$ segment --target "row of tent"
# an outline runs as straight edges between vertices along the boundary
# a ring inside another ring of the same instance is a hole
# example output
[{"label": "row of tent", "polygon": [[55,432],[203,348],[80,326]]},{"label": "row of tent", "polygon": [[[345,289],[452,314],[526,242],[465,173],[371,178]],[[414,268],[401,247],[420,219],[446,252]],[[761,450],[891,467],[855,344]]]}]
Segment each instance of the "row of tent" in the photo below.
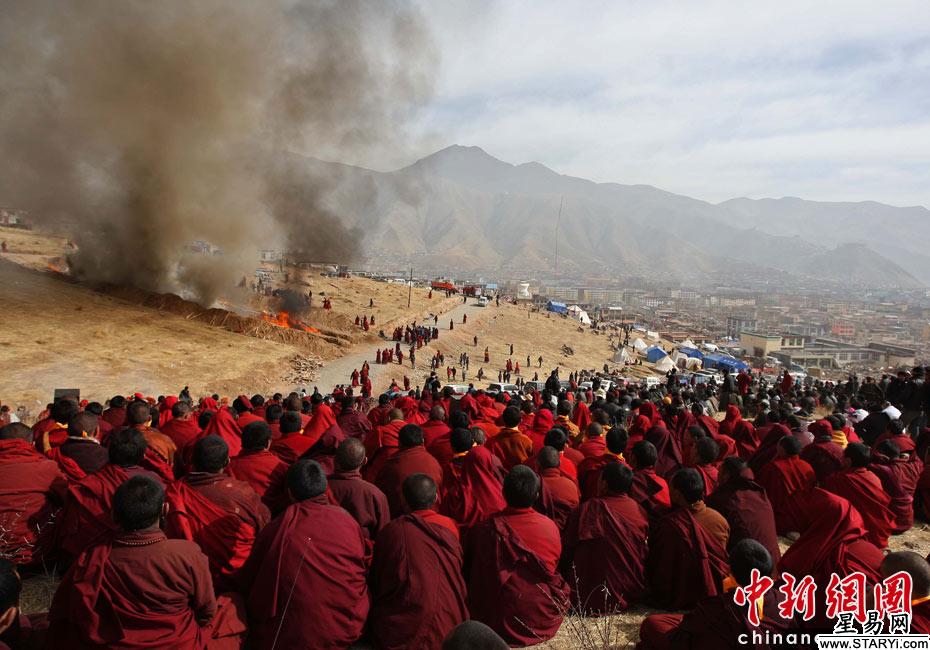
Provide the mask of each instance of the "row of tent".
[{"label": "row of tent", "polygon": [[660,372],[667,372],[676,366],[684,369],[693,370],[702,368],[720,370],[727,369],[735,373],[741,370],[750,371],[750,366],[744,362],[726,354],[718,352],[716,346],[705,346],[707,351],[703,352],[689,340],[684,341],[677,349],[670,354],[658,346],[648,346],[643,339],[636,339],[633,344],[634,349],[645,356],[647,361],[654,364],[655,369]]}]

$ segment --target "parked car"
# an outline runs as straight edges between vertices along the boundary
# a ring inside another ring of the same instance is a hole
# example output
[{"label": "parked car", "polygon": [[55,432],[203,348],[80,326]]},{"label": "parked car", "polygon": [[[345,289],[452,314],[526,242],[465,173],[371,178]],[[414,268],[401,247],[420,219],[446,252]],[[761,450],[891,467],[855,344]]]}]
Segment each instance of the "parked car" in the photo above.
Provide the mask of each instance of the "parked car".
[{"label": "parked car", "polygon": [[514,384],[491,383],[485,391],[489,394],[496,395],[502,392],[514,395],[520,393],[520,388]]},{"label": "parked car", "polygon": [[651,376],[647,376],[642,379],[641,384],[644,388],[649,389],[660,386],[663,383],[657,377]]},{"label": "parked car", "polygon": [[481,296],[477,301],[477,306],[482,307],[483,307],[487,306],[490,302],[489,298],[485,296]]},{"label": "parked car", "polygon": [[545,381],[535,381],[525,381],[524,388],[524,392],[530,392],[537,391],[542,392],[545,388]]},{"label": "parked car", "polygon": [[443,388],[447,387],[452,389],[454,395],[461,396],[466,394],[469,390],[469,386],[465,384],[445,384]]}]

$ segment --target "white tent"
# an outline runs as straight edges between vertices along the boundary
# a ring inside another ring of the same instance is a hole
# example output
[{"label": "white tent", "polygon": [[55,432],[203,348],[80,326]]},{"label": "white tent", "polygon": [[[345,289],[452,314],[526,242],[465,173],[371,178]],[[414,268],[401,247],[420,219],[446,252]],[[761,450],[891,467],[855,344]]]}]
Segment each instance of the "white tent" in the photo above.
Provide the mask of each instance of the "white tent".
[{"label": "white tent", "polygon": [[656,332],[647,330],[646,335],[650,340],[658,340],[660,335]]},{"label": "white tent", "polygon": [[689,338],[687,338],[679,344],[679,347],[684,348],[698,349],[695,343]]},{"label": "white tent", "polygon": [[703,367],[703,361],[696,357],[687,357],[684,362],[684,367],[687,369],[699,369]]},{"label": "white tent", "polygon": [[614,353],[612,360],[613,363],[625,363],[629,361],[631,356],[629,350],[625,348]]},{"label": "white tent", "polygon": [[657,371],[665,373],[672,369],[675,365],[671,358],[667,356],[663,356],[659,361],[655,363],[654,367]]},{"label": "white tent", "polygon": [[644,353],[648,347],[646,343],[641,339],[635,339],[632,345],[635,350],[640,353]]},{"label": "white tent", "polygon": [[702,345],[703,348],[712,352],[714,352],[718,350],[718,348],[715,344],[706,343]]}]

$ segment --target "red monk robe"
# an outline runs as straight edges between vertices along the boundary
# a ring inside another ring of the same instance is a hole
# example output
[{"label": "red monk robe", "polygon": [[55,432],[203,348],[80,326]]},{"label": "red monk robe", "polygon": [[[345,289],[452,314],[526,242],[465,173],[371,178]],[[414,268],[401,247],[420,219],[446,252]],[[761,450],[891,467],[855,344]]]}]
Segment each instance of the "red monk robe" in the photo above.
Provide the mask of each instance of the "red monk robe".
[{"label": "red monk robe", "polygon": [[382,426],[377,426],[369,433],[364,442],[368,463],[362,472],[366,480],[375,482],[382,466],[388,459],[398,451],[399,445],[399,430],[408,424],[402,420],[393,420]]},{"label": "red monk robe", "polygon": [[406,448],[402,448],[384,462],[374,482],[387,498],[392,519],[404,513],[403,483],[406,478],[414,474],[421,473],[425,474],[431,478],[437,486],[442,485],[443,473],[437,460],[421,445]]},{"label": "red monk robe", "polygon": [[310,447],[318,441],[323,433],[336,424],[336,417],[331,407],[325,403],[322,402],[315,406],[313,412],[311,419],[304,429],[302,433],[310,439]]},{"label": "red monk robe", "polygon": [[678,470],[683,464],[681,451],[677,442],[668,430],[663,421],[651,427],[646,433],[644,439],[652,443],[656,448],[658,458],[655,468],[656,473],[663,477],[668,478]]},{"label": "red monk robe", "polygon": [[559,629],[568,606],[569,588],[557,570],[561,547],[558,530],[554,522],[530,508],[508,508],[473,529],[466,543],[469,610],[473,619],[485,623],[512,646],[534,645],[552,638]]},{"label": "red monk robe", "polygon": [[58,545],[62,552],[73,558],[79,555],[93,544],[116,532],[118,528],[112,519],[112,500],[117,488],[123,483],[134,476],[143,475],[161,481],[159,476],[138,466],[121,467],[113,464],[108,464],[98,471],[71,485],[65,500],[65,506],[58,521],[57,532]]},{"label": "red monk robe", "polygon": [[[785,552],[778,567],[778,573],[788,572],[797,578],[810,575],[817,585],[828,585],[833,572],[844,577],[856,572],[864,572],[868,583],[867,589],[871,590],[873,584],[879,580],[879,568],[883,559],[882,551],[866,539],[867,533],[862,516],[847,500],[820,488],[815,488],[804,499],[799,517],[801,535]],[[828,627],[832,630],[835,620],[825,618],[825,602],[824,589],[818,588],[815,594],[816,619],[811,622],[811,627]]]},{"label": "red monk robe", "polygon": [[449,463],[443,470],[443,479],[441,490],[440,512],[456,521],[464,533],[506,507],[502,492],[503,476],[491,453],[484,446],[475,446],[458,462]]},{"label": "red monk robe", "polygon": [[462,573],[462,549],[456,534],[443,526],[432,523],[420,513],[411,513],[394,520],[378,535],[371,569],[372,605],[369,622],[375,647],[381,649],[438,648],[450,630],[469,617],[466,602],[466,588]]},{"label": "red monk robe", "polygon": [[669,487],[667,481],[656,473],[652,467],[645,469],[634,469],[633,484],[631,488],[630,495],[644,510],[651,519],[663,514],[671,508],[671,501]]},{"label": "red monk robe", "polygon": [[285,479],[288,467],[279,457],[268,450],[251,451],[243,450],[239,455],[231,459],[226,471],[233,477],[250,485],[260,497],[273,515],[280,512],[290,504],[290,500],[285,483]]},{"label": "red monk robe", "polygon": [[729,478],[716,489],[706,500],[706,505],[723,515],[730,527],[728,550],[743,539],[754,539],[764,546],[772,557],[773,565],[777,565],[781,556],[776,529],[774,511],[764,489],[754,481],[752,472],[747,466],[737,477]]},{"label": "red monk robe", "polygon": [[843,448],[832,441],[832,430],[827,423],[825,432],[820,431],[820,422],[814,422],[809,427],[809,432],[815,436],[814,441],[803,449],[800,454],[801,459],[809,463],[815,473],[818,483],[823,484],[830,475],[843,468]]},{"label": "red monk robe", "polygon": [[500,459],[504,467],[508,471],[516,465],[525,463],[533,453],[534,443],[529,437],[520,432],[518,428],[502,428],[497,436],[488,440],[486,444],[488,450]]},{"label": "red monk robe", "polygon": [[705,596],[714,596],[721,592],[723,580],[728,574],[728,563],[726,551],[721,545],[697,520],[688,508],[676,507],[653,522],[649,537],[649,551],[646,564],[646,575],[651,603],[660,608],[674,610],[691,608]]},{"label": "red monk robe", "polygon": [[269,451],[281,459],[281,461],[288,465],[292,464],[305,453],[312,445],[310,439],[299,431],[295,432],[282,434],[278,439],[273,441],[269,449]]},{"label": "red monk robe", "polygon": [[359,469],[346,471],[338,470],[331,475],[328,480],[328,486],[335,502],[346,510],[359,523],[367,540],[374,541],[379,533],[390,521],[390,510],[387,499],[383,492],[374,485],[363,479]]},{"label": "red monk robe", "polygon": [[701,465],[696,465],[694,468],[701,474],[705,487],[704,495],[705,497],[712,493],[718,486],[719,478],[718,469],[712,464],[705,464]]},{"label": "red monk robe", "polygon": [[0,526],[5,532],[0,538],[0,557],[8,558],[19,564],[26,565],[41,561],[53,542],[54,529],[52,523],[68,489],[68,481],[54,461],[50,460],[36,450],[28,440],[18,438],[0,439]]},{"label": "red monk robe", "polygon": [[894,515],[895,524],[892,533],[899,534],[905,532],[913,526],[914,520],[914,497],[919,479],[923,469],[923,463],[915,457],[890,459],[881,456],[875,455],[869,468],[880,480],[883,488],[891,500],[889,506]]},{"label": "red monk robe", "polygon": [[848,468],[832,474],[823,485],[825,489],[848,500],[851,504],[862,516],[867,532],[866,539],[879,548],[886,548],[889,536],[895,531],[895,516],[890,507],[891,497],[885,492],[879,479],[875,474],[866,468]]},{"label": "red monk robe", "polygon": [[[359,524],[344,509],[329,504],[324,494],[293,504],[262,530],[255,543],[252,554],[240,573],[241,593],[246,594],[250,623],[250,641],[256,648],[271,648],[276,639],[278,648],[347,648],[361,637],[369,610],[369,596],[367,584],[366,544]],[[310,611],[313,615],[300,615]]]},{"label": "red monk robe", "polygon": [[797,519],[799,503],[816,484],[816,476],[809,464],[795,456],[774,459],[756,472],[757,481],[765,490],[774,511],[776,528],[780,536],[800,529]]},{"label": "red monk robe", "polygon": [[574,482],[562,475],[559,467],[545,468],[539,472],[541,483],[540,495],[535,509],[553,520],[561,531],[565,526],[571,513],[577,508],[580,502],[580,491]]},{"label": "red monk robe", "polygon": [[193,472],[168,487],[166,497],[169,507],[166,519],[166,528],[170,536],[196,542],[208,557],[216,591],[224,591],[234,587],[234,577],[248,557],[257,534],[270,521],[270,513],[257,494],[248,484],[225,475],[202,472]]},{"label": "red monk robe", "polygon": [[160,427],[160,431],[171,439],[179,450],[183,449],[189,444],[191,444],[199,438],[202,432],[195,417],[191,417],[186,419],[175,418],[168,421],[167,423]]},{"label": "red monk robe", "polygon": [[[233,457],[239,454],[241,450],[241,429],[233,417],[226,408],[220,408],[210,420],[208,424],[198,439],[211,435],[218,435],[227,443],[229,456]],[[187,449],[192,449],[192,443]]]},{"label": "red monk robe", "polygon": [[421,425],[424,435],[425,446],[428,448],[439,439],[445,437],[447,440],[451,431],[450,427],[443,421],[430,419]]},{"label": "red monk robe", "polygon": [[582,504],[570,518],[563,535],[565,560],[562,572],[573,591],[573,602],[580,611],[603,613],[622,611],[642,600],[645,594],[645,567],[647,551],[648,524],[645,511],[627,495],[614,494],[589,500]]},{"label": "red monk robe", "polygon": [[168,539],[158,528],[131,532],[121,532],[94,546],[81,555],[62,578],[49,611],[49,648],[107,648],[113,650],[137,650],[143,648],[239,648],[246,629],[239,613],[238,596],[233,600],[226,597],[215,598],[207,560],[195,543]]}]

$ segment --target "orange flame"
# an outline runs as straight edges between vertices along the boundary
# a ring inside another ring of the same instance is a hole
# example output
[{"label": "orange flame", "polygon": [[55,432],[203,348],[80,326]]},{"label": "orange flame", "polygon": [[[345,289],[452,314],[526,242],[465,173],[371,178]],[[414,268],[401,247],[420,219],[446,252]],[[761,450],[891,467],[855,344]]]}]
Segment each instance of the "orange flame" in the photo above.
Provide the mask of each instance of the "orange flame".
[{"label": "orange flame", "polygon": [[318,334],[319,330],[303,323],[300,319],[293,317],[286,311],[279,311],[276,315],[263,312],[261,316],[262,319],[278,327],[287,328]]},{"label": "orange flame", "polygon": [[62,258],[48,258],[46,264],[47,271],[48,270],[58,274],[63,274],[67,273],[67,266],[64,262]]}]

